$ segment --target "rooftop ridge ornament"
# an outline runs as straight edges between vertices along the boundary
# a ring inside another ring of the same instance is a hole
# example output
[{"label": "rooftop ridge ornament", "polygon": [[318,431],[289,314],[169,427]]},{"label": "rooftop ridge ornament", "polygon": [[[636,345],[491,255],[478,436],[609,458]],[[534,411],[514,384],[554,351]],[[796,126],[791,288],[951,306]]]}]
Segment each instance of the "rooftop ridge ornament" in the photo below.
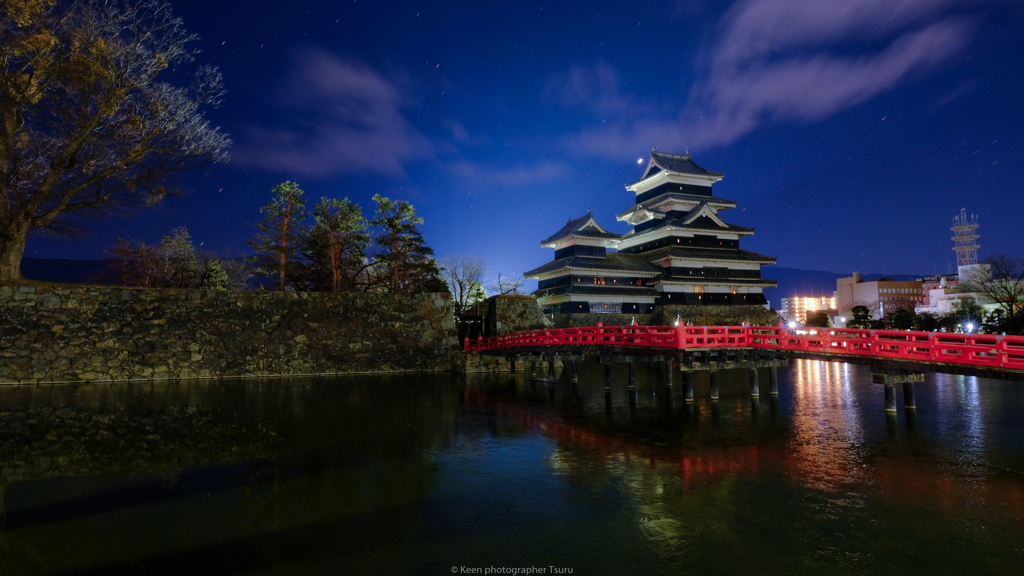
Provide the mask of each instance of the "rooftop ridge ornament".
[{"label": "rooftop ridge ornament", "polygon": [[975,241],[980,237],[974,232],[978,227],[978,223],[977,215],[968,215],[965,208],[961,208],[961,213],[953,218],[954,225],[949,229],[956,234],[951,238],[956,244],[953,248],[957,255],[958,266],[968,266],[977,264],[977,252],[980,247]]}]

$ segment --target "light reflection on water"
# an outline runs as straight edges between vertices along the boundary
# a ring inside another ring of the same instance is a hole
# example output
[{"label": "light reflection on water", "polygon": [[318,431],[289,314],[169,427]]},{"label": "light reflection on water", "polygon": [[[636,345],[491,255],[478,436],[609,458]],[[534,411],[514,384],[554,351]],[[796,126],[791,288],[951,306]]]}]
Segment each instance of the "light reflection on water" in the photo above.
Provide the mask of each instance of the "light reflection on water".
[{"label": "light reflection on water", "polygon": [[661,366],[640,367],[636,392],[626,390],[624,367],[619,365],[609,403],[599,364],[580,364],[580,384],[532,382],[520,375],[420,375],[323,379],[0,388],[0,462],[6,529],[0,532],[0,574],[75,573],[395,573],[446,574],[452,566],[564,566],[580,573],[761,572],[787,574],[844,574],[856,572],[1018,573],[1024,565],[1024,399],[1022,383],[932,374],[916,387],[918,410],[885,415],[882,386],[873,385],[866,367],[799,360],[780,372],[780,397],[751,399],[745,369],[721,374],[721,400],[709,401],[707,374],[697,378],[697,403],[685,404],[677,375],[674,389],[664,387]]}]

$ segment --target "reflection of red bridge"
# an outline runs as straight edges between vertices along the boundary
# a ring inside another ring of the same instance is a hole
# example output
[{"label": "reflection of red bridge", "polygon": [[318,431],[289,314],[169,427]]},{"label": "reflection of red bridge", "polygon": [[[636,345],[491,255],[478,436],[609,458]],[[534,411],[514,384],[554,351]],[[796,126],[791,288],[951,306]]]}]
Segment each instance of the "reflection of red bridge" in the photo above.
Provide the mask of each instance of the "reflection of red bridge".
[{"label": "reflection of red bridge", "polygon": [[743,348],[780,350],[817,355],[857,356],[878,359],[936,363],[1008,370],[1024,370],[1024,336],[973,335],[933,332],[906,332],[902,331],[814,328],[795,333],[780,327],[723,326],[719,327],[676,326],[597,326],[537,331],[465,341],[466,351],[486,353],[550,347],[592,349],[610,348],[658,351],[681,350],[732,349]]},{"label": "reflection of red bridge", "polygon": [[952,513],[961,513],[966,507],[975,512],[982,508],[1019,521],[1024,520],[1024,486],[1015,475],[987,474],[982,476],[950,474],[943,463],[923,464],[918,458],[902,458],[895,454],[871,459],[869,464],[857,457],[843,458],[800,435],[786,443],[757,443],[715,446],[702,442],[690,447],[669,448],[619,438],[584,422],[569,423],[556,415],[508,401],[503,395],[465,389],[462,398],[467,405],[494,406],[497,418],[517,422],[523,429],[534,430],[576,452],[595,454],[603,468],[614,462],[621,466],[650,470],[662,478],[675,475],[684,488],[692,489],[727,476],[779,475],[796,484],[826,492],[867,491],[892,504],[940,509]]}]

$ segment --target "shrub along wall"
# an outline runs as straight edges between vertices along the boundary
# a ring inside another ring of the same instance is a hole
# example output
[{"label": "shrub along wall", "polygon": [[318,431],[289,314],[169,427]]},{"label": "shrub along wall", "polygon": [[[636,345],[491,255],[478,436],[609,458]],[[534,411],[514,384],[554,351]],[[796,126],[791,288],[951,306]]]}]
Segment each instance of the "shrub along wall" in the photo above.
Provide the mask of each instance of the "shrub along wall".
[{"label": "shrub along wall", "polygon": [[184,378],[444,370],[449,369],[451,353],[458,348],[452,307],[444,294],[403,295],[111,288],[56,286],[0,286],[0,383]]}]

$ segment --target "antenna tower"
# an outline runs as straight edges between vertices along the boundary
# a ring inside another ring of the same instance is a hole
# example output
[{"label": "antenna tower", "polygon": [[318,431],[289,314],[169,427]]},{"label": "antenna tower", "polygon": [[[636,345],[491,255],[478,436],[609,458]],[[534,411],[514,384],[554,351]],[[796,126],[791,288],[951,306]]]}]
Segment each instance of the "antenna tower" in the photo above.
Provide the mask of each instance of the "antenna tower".
[{"label": "antenna tower", "polygon": [[977,252],[979,247],[975,241],[980,237],[974,232],[978,228],[977,215],[967,215],[966,209],[962,209],[960,214],[954,217],[953,221],[955,225],[950,228],[955,234],[952,239],[956,244],[953,248],[957,255],[958,266],[967,266],[977,264]]}]

